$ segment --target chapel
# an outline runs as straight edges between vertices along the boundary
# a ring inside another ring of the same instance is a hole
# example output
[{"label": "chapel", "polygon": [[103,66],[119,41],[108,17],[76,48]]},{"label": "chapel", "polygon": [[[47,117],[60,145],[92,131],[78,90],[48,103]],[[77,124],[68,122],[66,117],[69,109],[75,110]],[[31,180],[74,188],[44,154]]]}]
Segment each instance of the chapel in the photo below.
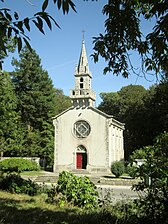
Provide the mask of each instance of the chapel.
[{"label": "chapel", "polygon": [[54,172],[60,172],[64,170],[66,171],[73,172],[78,171],[90,173],[109,173],[112,162],[119,161],[124,159],[124,149],[123,138],[124,124],[113,118],[113,116],[102,112],[95,107],[96,94],[92,89],[91,80],[92,82],[92,75],[89,69],[84,39],[82,45],[81,52],[78,65],[76,66],[74,78],[75,78],[75,85],[74,89],[70,90],[70,97],[72,102],[72,106],[60,114],[53,118],[53,122],[55,130],[54,157]]}]

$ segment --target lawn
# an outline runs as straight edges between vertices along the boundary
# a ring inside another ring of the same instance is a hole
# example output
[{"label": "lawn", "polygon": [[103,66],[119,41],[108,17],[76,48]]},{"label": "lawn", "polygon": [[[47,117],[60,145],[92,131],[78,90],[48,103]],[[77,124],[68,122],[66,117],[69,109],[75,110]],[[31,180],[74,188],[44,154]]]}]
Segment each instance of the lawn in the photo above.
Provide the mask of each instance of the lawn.
[{"label": "lawn", "polygon": [[41,171],[25,171],[21,173],[21,176],[38,176],[43,174],[43,171],[39,170]]},{"label": "lawn", "polygon": [[0,192],[0,224],[77,224],[98,223],[102,223],[102,219],[98,216],[101,215],[95,211],[93,212],[87,212],[81,209],[73,207],[68,207],[60,208],[54,205],[45,202],[46,195],[32,197],[25,195],[17,194],[13,194],[1,191]]}]

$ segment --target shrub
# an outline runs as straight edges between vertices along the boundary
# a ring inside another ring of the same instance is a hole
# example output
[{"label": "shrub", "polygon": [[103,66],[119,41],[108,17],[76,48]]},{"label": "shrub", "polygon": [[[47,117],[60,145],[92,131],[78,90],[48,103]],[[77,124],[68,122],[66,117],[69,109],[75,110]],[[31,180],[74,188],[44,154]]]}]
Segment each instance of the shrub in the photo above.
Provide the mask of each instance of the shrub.
[{"label": "shrub", "polygon": [[20,175],[16,174],[9,174],[0,181],[0,189],[8,191],[12,193],[23,193],[27,194],[31,196],[37,195],[40,190],[41,187],[37,184],[30,180],[26,180],[22,178],[21,177]]},{"label": "shrub", "polygon": [[99,213],[99,223],[108,224],[118,223],[119,224],[141,224],[139,223],[148,224],[143,222],[143,219],[141,222],[140,220],[141,217],[140,210],[137,206],[138,201],[136,201],[136,204],[132,199],[128,200],[130,199],[126,200],[120,200],[115,203],[108,206],[103,206]]},{"label": "shrub", "polygon": [[6,172],[15,172],[19,173],[23,171],[30,171],[39,170],[40,168],[38,164],[34,161],[29,160],[21,158],[8,158],[10,159],[6,159],[0,162],[0,167],[1,171]]},{"label": "shrub", "polygon": [[111,172],[118,178],[119,177],[124,173],[125,169],[124,163],[120,161],[116,161],[112,163],[111,168]]},{"label": "shrub", "polygon": [[135,178],[139,175],[138,169],[139,171],[139,169],[136,165],[132,164],[128,164],[127,169],[127,173],[128,173],[130,177]]},{"label": "shrub", "polygon": [[148,150],[147,151],[145,146],[144,148],[137,149],[134,151],[133,152],[131,156],[130,154],[130,158],[131,162],[134,162],[136,158],[137,159],[144,159],[146,156],[146,154]]},{"label": "shrub", "polygon": [[[97,207],[98,203],[98,193],[96,190],[96,186],[92,183],[88,177],[78,177],[68,172],[62,171],[64,172],[60,173],[56,188],[52,188],[48,193],[49,198],[52,199],[49,201],[53,201],[54,197],[58,197],[56,198],[59,199],[59,204],[60,204],[64,205],[67,201],[75,206],[87,208],[92,208]],[[59,193],[59,198],[58,196]]]},{"label": "shrub", "polygon": [[[134,190],[140,191],[144,191],[146,196],[141,198],[140,203],[140,207],[143,209],[145,218],[148,220],[148,223],[168,223],[167,219],[168,203],[168,174],[167,170],[168,166],[168,132],[164,132],[158,136],[152,146],[146,146],[145,149],[146,154],[145,159],[145,163],[139,167],[139,176],[142,181],[138,184],[134,185]],[[150,178],[151,181],[145,181]]]}]

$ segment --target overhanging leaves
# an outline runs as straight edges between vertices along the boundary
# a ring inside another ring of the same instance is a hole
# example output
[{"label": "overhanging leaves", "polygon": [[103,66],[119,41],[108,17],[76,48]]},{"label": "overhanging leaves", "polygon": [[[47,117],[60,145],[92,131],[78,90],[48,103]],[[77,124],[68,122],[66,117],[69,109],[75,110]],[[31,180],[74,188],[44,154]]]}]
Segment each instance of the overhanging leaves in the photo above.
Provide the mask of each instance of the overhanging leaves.
[{"label": "overhanging leaves", "polygon": [[[165,0],[161,1],[140,0],[136,1],[118,0],[109,0],[107,4],[103,7],[103,14],[107,17],[105,21],[105,32],[94,39],[94,51],[93,55],[94,61],[97,62],[100,57],[104,58],[107,64],[103,73],[112,72],[116,75],[120,74],[127,78],[131,70],[136,74],[136,73],[131,61],[130,56],[130,51],[136,51],[140,56],[141,63],[142,65],[141,70],[145,76],[145,72],[149,70],[155,72],[157,75],[159,71],[168,74],[168,67],[166,62],[168,53],[168,8],[168,1]],[[147,20],[150,18],[156,18],[156,27],[154,24],[153,30],[150,34],[144,35],[141,30],[140,21],[143,17]],[[149,60],[152,62],[147,68],[145,65],[145,61]]]},{"label": "overhanging leaves", "polygon": [[48,0],[44,0],[42,7],[42,11],[44,12],[48,5]]},{"label": "overhanging leaves", "polygon": [[61,9],[62,7],[63,14],[70,12],[69,11],[69,5],[72,9],[72,10],[76,12],[75,4],[70,0],[53,0],[54,4],[57,4],[58,9]]},{"label": "overhanging leaves", "polygon": [[[74,11],[76,12],[75,5],[71,0],[49,0],[43,0],[41,11],[37,11],[32,18],[27,17],[22,20],[19,20],[19,13],[15,11],[16,12],[12,12],[10,9],[6,8],[1,8],[0,11],[0,49],[3,55],[7,55],[7,47],[4,41],[8,41],[8,39],[13,38],[14,38],[17,45],[19,52],[22,48],[22,40],[24,40],[25,44],[31,49],[29,42],[29,39],[26,33],[26,31],[30,32],[30,23],[34,23],[35,27],[42,33],[45,34],[44,29],[43,23],[45,20],[45,23],[50,30],[52,30],[52,22],[56,27],[60,28],[60,27],[52,15],[48,14],[46,11],[50,2],[53,2],[59,10],[62,10],[63,14],[68,13],[70,9],[70,8]],[[2,67],[2,60],[0,57],[0,67]],[[4,0],[0,0],[2,2],[4,2]]]}]

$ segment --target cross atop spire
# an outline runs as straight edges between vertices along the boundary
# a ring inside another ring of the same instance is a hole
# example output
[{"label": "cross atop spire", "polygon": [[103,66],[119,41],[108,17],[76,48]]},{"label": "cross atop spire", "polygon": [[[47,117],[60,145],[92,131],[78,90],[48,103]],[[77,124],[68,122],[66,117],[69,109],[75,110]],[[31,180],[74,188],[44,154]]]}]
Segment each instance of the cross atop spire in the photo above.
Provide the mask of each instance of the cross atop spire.
[{"label": "cross atop spire", "polygon": [[82,30],[82,42],[84,42],[84,38],[85,30]]}]

